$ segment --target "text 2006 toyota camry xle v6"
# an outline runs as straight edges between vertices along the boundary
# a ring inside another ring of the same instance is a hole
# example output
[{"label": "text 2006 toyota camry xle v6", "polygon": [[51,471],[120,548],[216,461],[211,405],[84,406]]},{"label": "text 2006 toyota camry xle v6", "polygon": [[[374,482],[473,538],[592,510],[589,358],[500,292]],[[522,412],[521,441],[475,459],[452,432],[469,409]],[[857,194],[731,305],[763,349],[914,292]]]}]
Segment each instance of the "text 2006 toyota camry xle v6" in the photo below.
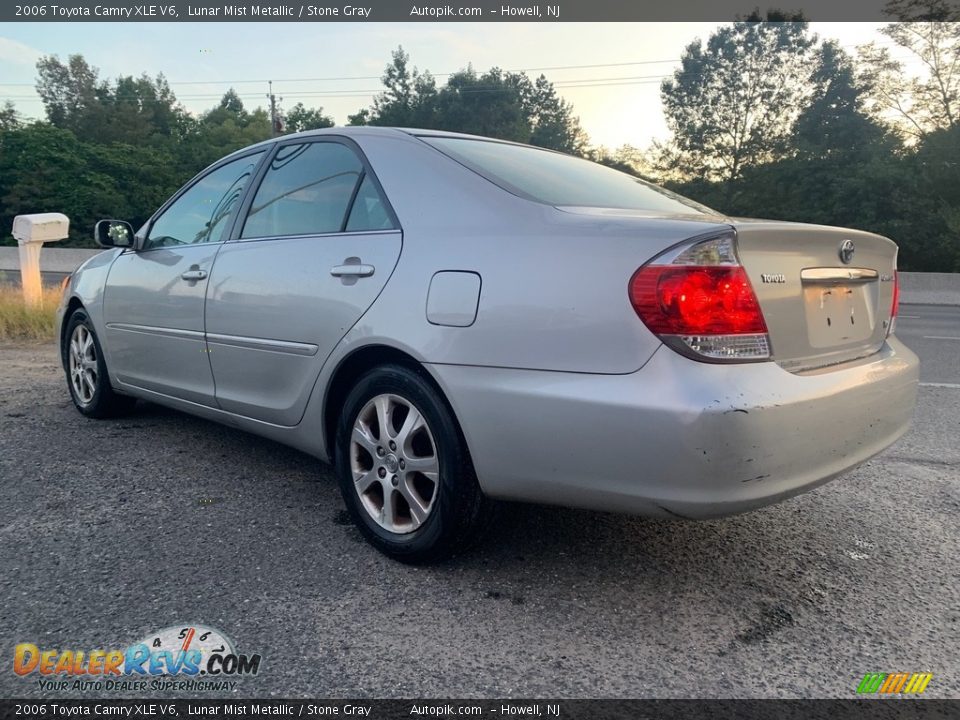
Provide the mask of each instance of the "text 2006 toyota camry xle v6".
[{"label": "text 2006 toyota camry xle v6", "polygon": [[732,219],[615,170],[532,147],[455,134],[380,128],[340,128],[283,137],[236,152],[199,174],[137,231],[121,221],[103,221],[95,228],[99,243],[116,248],[92,258],[71,276],[60,311],[60,341],[69,389],[80,413],[99,418],[125,410],[139,397],[272,438],[334,463],[349,512],[371,543],[393,557],[416,562],[461,548],[482,526],[494,498],[689,518],[720,516],[762,506],[813,488],[883,450],[906,430],[915,403],[918,359],[892,335],[897,307],[896,245],[883,237],[859,231],[790,223]]}]

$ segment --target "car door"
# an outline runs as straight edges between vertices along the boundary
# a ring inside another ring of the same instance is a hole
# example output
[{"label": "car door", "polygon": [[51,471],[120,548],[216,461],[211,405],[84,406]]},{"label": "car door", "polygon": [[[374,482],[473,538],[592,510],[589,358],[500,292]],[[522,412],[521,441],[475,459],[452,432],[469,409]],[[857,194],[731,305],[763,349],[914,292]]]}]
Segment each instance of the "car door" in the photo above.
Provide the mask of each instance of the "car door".
[{"label": "car door", "polygon": [[360,149],[349,141],[327,136],[310,141],[290,141],[280,144],[261,173],[262,180],[245,202],[232,240],[225,243],[214,264],[207,295],[206,330],[218,404],[225,410],[287,427],[298,424],[323,363],[340,340],[374,301],[397,263],[401,248],[401,234],[396,219]]},{"label": "car door", "polygon": [[119,255],[111,267],[106,285],[103,304],[106,338],[111,365],[118,379],[125,384],[206,405],[215,406],[213,378],[204,337],[204,309],[208,278],[214,259],[234,220],[245,188],[265,153],[261,150],[220,164],[193,181],[176,195],[147,226],[146,236],[136,242],[138,246]]}]

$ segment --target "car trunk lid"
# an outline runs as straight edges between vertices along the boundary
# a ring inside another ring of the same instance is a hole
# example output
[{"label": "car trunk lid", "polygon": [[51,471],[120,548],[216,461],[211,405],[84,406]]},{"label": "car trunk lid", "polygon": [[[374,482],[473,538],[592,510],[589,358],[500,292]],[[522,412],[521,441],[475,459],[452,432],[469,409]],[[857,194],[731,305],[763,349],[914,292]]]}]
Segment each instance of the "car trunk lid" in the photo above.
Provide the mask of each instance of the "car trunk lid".
[{"label": "car trunk lid", "polygon": [[785,369],[795,372],[837,364],[872,354],[882,347],[892,322],[897,246],[887,238],[864,232],[831,227],[781,222],[741,220],[734,220],[740,258],[755,291],[768,327],[773,359]]}]

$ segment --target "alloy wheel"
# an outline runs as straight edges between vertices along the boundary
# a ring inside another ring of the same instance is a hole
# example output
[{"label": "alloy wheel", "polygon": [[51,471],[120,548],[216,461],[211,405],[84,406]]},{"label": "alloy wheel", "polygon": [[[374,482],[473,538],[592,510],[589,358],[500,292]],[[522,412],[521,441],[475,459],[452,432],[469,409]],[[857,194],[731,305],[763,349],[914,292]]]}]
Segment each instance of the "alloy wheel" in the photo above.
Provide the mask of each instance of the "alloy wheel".
[{"label": "alloy wheel", "polygon": [[358,414],[353,426],[350,443],[350,461],[354,487],[365,509],[378,525],[392,533],[403,534],[414,532],[425,522],[434,506],[439,486],[439,459],[432,432],[422,413],[409,401],[395,394],[380,394],[369,400]]},{"label": "alloy wheel", "polygon": [[87,406],[92,402],[97,389],[99,379],[96,346],[91,333],[85,325],[81,324],[75,327],[70,340],[69,349],[69,362],[70,380],[75,396],[80,404]]}]

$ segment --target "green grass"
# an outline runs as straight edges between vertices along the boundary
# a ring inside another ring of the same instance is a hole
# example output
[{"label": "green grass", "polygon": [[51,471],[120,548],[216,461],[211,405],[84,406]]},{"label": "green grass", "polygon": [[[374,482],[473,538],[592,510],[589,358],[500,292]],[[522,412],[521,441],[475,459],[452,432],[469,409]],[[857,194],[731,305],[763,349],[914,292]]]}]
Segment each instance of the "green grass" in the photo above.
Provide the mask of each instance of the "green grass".
[{"label": "green grass", "polygon": [[25,305],[20,287],[8,285],[0,285],[0,341],[15,340],[40,341],[53,339],[55,332],[55,311],[60,299],[60,290],[56,287],[44,287],[41,306],[34,308]]}]

